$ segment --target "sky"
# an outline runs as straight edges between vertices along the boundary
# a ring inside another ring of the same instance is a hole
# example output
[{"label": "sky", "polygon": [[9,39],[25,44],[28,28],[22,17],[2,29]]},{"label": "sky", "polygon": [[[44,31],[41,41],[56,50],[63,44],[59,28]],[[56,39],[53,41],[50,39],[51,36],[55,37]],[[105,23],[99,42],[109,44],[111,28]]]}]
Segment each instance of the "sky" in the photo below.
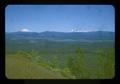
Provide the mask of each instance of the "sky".
[{"label": "sky", "polygon": [[80,32],[95,31],[115,31],[115,10],[113,6],[111,5],[8,5],[5,9],[5,31],[8,32],[15,32],[19,31],[30,32],[40,32],[49,31],[66,32],[71,32],[76,31]]}]

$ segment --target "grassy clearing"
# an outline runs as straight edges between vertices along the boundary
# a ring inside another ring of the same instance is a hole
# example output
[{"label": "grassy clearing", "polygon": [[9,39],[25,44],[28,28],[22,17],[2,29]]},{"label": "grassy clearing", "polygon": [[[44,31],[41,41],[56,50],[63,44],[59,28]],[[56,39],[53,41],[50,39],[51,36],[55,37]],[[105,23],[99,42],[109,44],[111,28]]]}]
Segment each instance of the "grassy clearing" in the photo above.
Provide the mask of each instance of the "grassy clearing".
[{"label": "grassy clearing", "polygon": [[41,66],[36,64],[35,62],[31,62],[30,60],[23,57],[24,56],[18,56],[14,55],[10,56],[10,55],[6,57],[6,70],[5,68],[6,72],[6,77],[9,79],[65,79],[65,77],[64,77],[59,73],[53,72],[49,70],[48,70],[45,68]]}]

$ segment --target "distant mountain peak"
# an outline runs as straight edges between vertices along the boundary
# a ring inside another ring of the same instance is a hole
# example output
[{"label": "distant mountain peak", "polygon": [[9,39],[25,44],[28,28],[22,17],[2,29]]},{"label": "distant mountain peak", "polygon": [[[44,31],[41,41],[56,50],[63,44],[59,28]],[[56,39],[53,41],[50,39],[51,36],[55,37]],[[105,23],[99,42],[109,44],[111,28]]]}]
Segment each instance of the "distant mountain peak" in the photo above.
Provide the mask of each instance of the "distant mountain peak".
[{"label": "distant mountain peak", "polygon": [[80,29],[76,28],[77,29],[72,29],[72,32],[80,32]]},{"label": "distant mountain peak", "polygon": [[24,28],[25,29],[21,29],[20,32],[31,32],[31,30]]}]

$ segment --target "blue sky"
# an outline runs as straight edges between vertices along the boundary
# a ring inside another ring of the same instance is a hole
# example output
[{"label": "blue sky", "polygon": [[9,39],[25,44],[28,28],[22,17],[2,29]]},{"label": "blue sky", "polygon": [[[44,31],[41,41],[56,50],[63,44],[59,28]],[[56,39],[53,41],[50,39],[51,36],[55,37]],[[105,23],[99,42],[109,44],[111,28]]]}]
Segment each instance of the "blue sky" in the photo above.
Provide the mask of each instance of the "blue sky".
[{"label": "blue sky", "polygon": [[115,10],[113,6],[111,5],[8,5],[5,10],[5,26],[6,32],[14,32],[24,30],[29,30],[33,32],[54,31],[63,32],[80,31],[114,31],[115,29]]}]

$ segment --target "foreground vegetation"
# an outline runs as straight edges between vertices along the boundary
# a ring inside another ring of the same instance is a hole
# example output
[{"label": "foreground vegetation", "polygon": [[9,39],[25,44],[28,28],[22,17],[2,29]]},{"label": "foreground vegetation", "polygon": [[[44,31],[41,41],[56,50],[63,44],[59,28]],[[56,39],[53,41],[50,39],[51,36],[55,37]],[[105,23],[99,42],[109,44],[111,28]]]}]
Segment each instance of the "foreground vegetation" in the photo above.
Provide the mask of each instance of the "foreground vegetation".
[{"label": "foreground vegetation", "polygon": [[63,60],[65,61],[61,62],[61,57],[56,55],[57,56],[53,56],[49,57],[49,59],[44,56],[42,56],[39,52],[35,50],[31,50],[30,52],[20,51],[19,51],[15,54],[7,54],[6,59],[6,76],[11,79],[109,79],[114,77],[114,56],[114,49],[111,49],[113,48],[104,51],[104,49],[99,49],[95,51],[92,57],[87,55],[81,48],[76,48],[74,55],[75,56],[68,56]]},{"label": "foreground vegetation", "polygon": [[9,79],[65,79],[65,77],[58,73],[56,73],[47,69],[44,67],[40,66],[36,63],[33,61],[29,61],[31,60],[24,58],[26,57],[14,55],[9,55],[6,59],[6,77]]}]

